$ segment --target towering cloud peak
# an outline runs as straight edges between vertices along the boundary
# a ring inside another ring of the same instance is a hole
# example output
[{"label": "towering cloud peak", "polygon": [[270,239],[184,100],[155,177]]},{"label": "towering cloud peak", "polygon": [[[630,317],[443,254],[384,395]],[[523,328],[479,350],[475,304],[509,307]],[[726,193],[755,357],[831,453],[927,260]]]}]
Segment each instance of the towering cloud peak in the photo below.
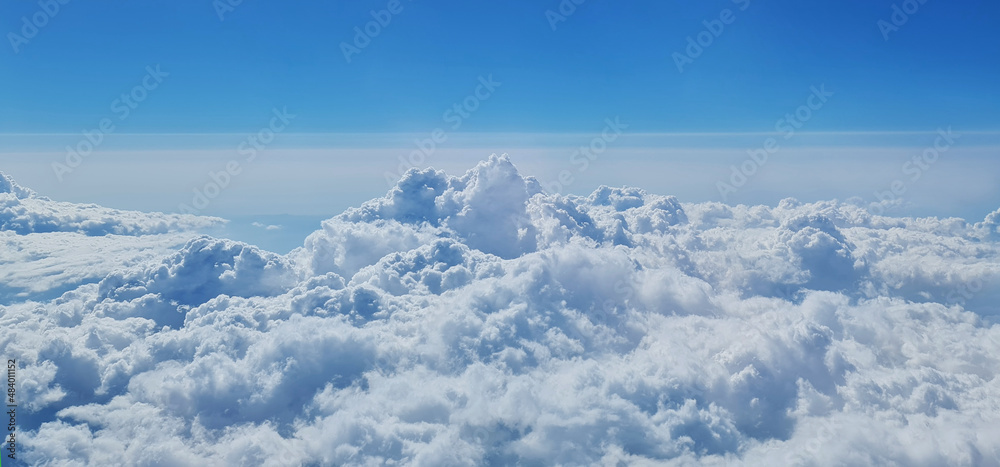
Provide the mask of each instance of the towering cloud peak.
[{"label": "towering cloud peak", "polygon": [[14,181],[12,177],[0,171],[0,194],[9,194],[19,198],[27,198],[36,196],[35,192],[31,190],[21,186]]},{"label": "towering cloud peak", "polygon": [[1000,239],[1000,209],[987,215],[984,220],[979,226],[985,229],[990,237]]},{"label": "towering cloud peak", "polygon": [[514,257],[535,249],[534,230],[526,210],[529,197],[542,192],[536,179],[522,177],[506,155],[500,156],[493,155],[460,177],[447,176],[443,171],[410,169],[385,197],[366,203],[361,208],[349,210],[337,218],[351,222],[374,222],[380,220],[393,220],[418,227],[423,224],[432,227],[440,227],[460,237],[471,247],[506,258]]}]

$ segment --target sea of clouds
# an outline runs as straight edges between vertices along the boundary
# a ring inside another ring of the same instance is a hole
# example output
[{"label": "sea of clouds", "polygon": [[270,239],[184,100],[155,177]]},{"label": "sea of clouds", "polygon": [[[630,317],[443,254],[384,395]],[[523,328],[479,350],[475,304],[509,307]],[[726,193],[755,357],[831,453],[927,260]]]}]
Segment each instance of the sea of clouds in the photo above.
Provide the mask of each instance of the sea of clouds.
[{"label": "sea of clouds", "polygon": [[220,219],[130,212],[53,202],[0,175],[0,356],[17,359],[21,458],[34,465],[934,465],[1000,466],[1000,209],[980,221],[874,216],[862,206],[835,201],[807,203],[785,198],[777,207],[685,202],[633,188],[601,187],[586,197],[545,194],[534,178],[521,176],[508,158],[493,156],[458,178],[433,169],[409,171],[388,194],[332,218],[287,256],[246,244],[191,233]]}]

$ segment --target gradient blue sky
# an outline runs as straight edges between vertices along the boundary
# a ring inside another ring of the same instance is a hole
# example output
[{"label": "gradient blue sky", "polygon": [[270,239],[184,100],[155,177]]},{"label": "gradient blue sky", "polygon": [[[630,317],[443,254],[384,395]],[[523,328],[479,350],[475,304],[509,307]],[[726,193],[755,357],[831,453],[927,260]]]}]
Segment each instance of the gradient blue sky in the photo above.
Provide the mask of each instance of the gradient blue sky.
[{"label": "gradient blue sky", "polygon": [[[467,131],[584,132],[611,114],[633,121],[633,132],[770,130],[776,117],[801,104],[808,86],[823,83],[838,94],[838,103],[811,122],[812,130],[926,130],[946,123],[969,130],[997,129],[1000,119],[998,94],[1000,30],[996,27],[1000,4],[990,0],[928,1],[886,42],[875,23],[890,17],[895,0],[859,0],[828,2],[752,1],[744,12],[732,1],[667,2],[587,0],[553,32],[544,11],[558,9],[559,1],[402,1],[403,10],[348,64],[338,45],[353,38],[353,28],[370,21],[369,10],[386,8],[387,1],[244,1],[220,21],[210,0],[170,2],[132,1],[70,2],[17,54],[6,44],[0,58],[5,73],[0,95],[0,124],[5,132],[74,132],[106,115],[109,101],[141,79],[146,65],[159,64],[171,74],[169,81],[121,130],[133,132],[240,132],[258,127],[262,114],[275,105],[297,110],[299,132],[420,131],[440,121],[442,109],[471,92],[477,76],[491,74],[502,83],[502,98],[467,123]],[[686,38],[703,31],[702,21],[718,17],[724,7],[734,11],[735,20],[694,63],[679,74],[670,55],[685,48]],[[22,17],[40,9],[33,0],[0,3],[0,31],[19,31]]]},{"label": "gradient blue sky", "polygon": [[[399,0],[402,10],[348,63],[341,49],[390,1],[244,1],[220,18],[213,0],[70,2],[15,51],[9,41],[40,8],[38,1],[0,2],[0,30],[7,40],[0,48],[0,169],[51,198],[131,209],[173,211],[237,154],[238,144],[267,124],[273,108],[286,108],[296,116],[292,125],[203,213],[231,218],[289,214],[323,218],[386,192],[385,175],[437,128],[447,128],[449,137],[421,164],[460,173],[494,152],[509,152],[521,170],[549,183],[568,169],[575,179],[563,192],[586,194],[600,184],[632,185],[692,202],[721,200],[716,186],[769,137],[780,119],[808,102],[811,87],[822,86],[834,94],[766,166],[726,202],[775,204],[787,196],[807,201],[858,198],[867,203],[904,176],[905,164],[933,144],[937,129],[951,127],[963,137],[917,181],[908,182],[903,215],[961,216],[974,222],[997,208],[1000,197],[1000,59],[1000,3],[984,0],[926,1],[886,38],[878,26],[907,2],[896,0],[817,2],[738,0],[675,2],[586,0],[552,29],[549,14],[572,1],[438,2]],[[111,102],[141,82],[149,65],[170,74],[101,144],[72,175],[57,181],[51,166],[103,118],[114,117]],[[628,123],[627,133],[584,172],[570,160],[574,150],[600,134],[607,117]],[[733,19],[701,54],[679,72],[674,57],[727,8]],[[443,113],[474,93],[481,77],[491,77],[501,85],[454,131]]]}]

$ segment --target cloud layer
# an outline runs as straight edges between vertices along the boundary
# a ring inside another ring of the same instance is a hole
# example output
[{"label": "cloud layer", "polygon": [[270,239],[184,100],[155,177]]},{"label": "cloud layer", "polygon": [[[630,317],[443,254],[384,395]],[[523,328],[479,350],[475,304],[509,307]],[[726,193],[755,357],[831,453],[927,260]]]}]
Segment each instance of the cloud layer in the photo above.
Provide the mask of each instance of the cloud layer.
[{"label": "cloud layer", "polygon": [[588,197],[546,195],[532,177],[522,177],[506,157],[491,157],[459,178],[432,170],[412,170],[386,195],[328,220],[297,249],[285,257],[232,241],[199,236],[175,251],[110,271],[99,283],[83,284],[53,299],[13,302],[3,310],[3,352],[21,362],[21,396],[28,411],[24,457],[32,463],[162,465],[383,465],[395,462],[418,465],[813,464],[1000,465],[1000,307],[1000,258],[995,213],[983,220],[891,218],[872,215],[860,206],[835,201],[805,204],[788,198],[775,207],[687,203],[634,188],[601,187]]},{"label": "cloud layer", "polygon": [[168,233],[210,227],[220,224],[222,219],[181,214],[148,213],[111,209],[91,204],[87,205],[53,201],[19,185],[8,176],[0,171],[0,230],[23,235],[32,233],[75,232],[90,236],[119,235],[133,236]]},{"label": "cloud layer", "polygon": [[159,259],[173,252],[195,236],[194,231],[220,225],[223,219],[185,215],[124,211],[97,206],[54,201],[18,184],[0,171],[0,305],[28,298],[36,300],[54,298],[83,284],[96,283],[117,269]]}]

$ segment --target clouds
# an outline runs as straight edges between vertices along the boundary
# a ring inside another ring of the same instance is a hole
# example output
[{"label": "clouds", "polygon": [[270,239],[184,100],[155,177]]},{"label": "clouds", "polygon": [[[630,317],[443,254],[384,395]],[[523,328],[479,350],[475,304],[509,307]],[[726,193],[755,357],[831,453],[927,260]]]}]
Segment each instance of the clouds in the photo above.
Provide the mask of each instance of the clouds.
[{"label": "clouds", "polygon": [[36,419],[25,439],[25,456],[35,462],[155,464],[372,465],[400,462],[417,465],[768,464],[1000,465],[1000,407],[1000,326],[995,325],[1000,277],[1000,252],[995,241],[983,236],[984,223],[874,216],[856,205],[833,201],[807,204],[789,198],[776,207],[686,203],[637,189],[601,187],[588,197],[548,195],[504,157],[492,157],[458,178],[433,170],[411,171],[386,195],[324,222],[298,249],[283,257],[239,242],[198,237],[169,254],[144,259],[56,297],[12,304],[3,311],[3,352],[23,362],[23,395]]},{"label": "clouds", "polygon": [[252,226],[263,229],[269,231],[281,230],[282,226],[278,225],[259,223],[261,222],[254,222],[253,221]]},{"label": "clouds", "polygon": [[190,241],[179,251],[159,264],[115,273],[101,280],[98,298],[115,302],[123,302],[150,295],[155,295],[169,301],[176,306],[196,306],[223,294],[231,296],[266,296],[278,294],[296,283],[296,274],[287,260],[279,255],[233,241],[201,237]]},{"label": "clouds", "polygon": [[984,230],[988,238],[994,239],[1000,238],[1000,209],[987,215],[983,222],[976,225],[979,229]]},{"label": "clouds", "polygon": [[89,236],[118,235],[139,235],[160,234],[209,227],[223,223],[222,219],[178,214],[148,213],[110,209],[95,205],[85,205],[53,201],[17,184],[5,174],[0,173],[0,231],[9,231],[22,235],[33,233],[66,232],[74,232]]},{"label": "clouds", "polygon": [[181,232],[157,235],[127,236],[88,236],[77,233],[55,232],[22,235],[9,231],[0,231],[0,304],[27,299],[41,300],[52,299],[83,284],[98,282],[119,268],[138,265],[150,260],[168,255],[191,238],[192,234]]},{"label": "clouds", "polygon": [[54,298],[81,285],[99,281],[117,268],[132,266],[168,254],[192,237],[192,231],[218,225],[225,221],[216,218],[116,210],[94,205],[84,205],[54,201],[18,184],[5,174],[0,173],[0,280],[0,304],[28,298],[37,300]]},{"label": "clouds", "polygon": [[442,172],[431,169],[407,172],[397,186],[391,190],[386,198],[367,203],[360,208],[349,210],[339,217],[347,220],[367,222],[382,219],[391,219],[406,224],[426,224],[446,227],[461,236],[462,240],[471,247],[506,258],[512,258],[534,249],[534,226],[528,221],[525,206],[530,196],[542,192],[539,183],[532,178],[522,178],[507,157],[493,156],[461,177],[449,177]]},{"label": "clouds", "polygon": [[5,194],[12,195],[18,198],[27,198],[36,196],[33,191],[17,184],[14,180],[5,174],[0,173],[0,194]]}]

